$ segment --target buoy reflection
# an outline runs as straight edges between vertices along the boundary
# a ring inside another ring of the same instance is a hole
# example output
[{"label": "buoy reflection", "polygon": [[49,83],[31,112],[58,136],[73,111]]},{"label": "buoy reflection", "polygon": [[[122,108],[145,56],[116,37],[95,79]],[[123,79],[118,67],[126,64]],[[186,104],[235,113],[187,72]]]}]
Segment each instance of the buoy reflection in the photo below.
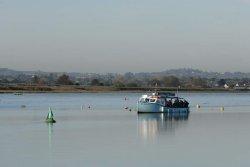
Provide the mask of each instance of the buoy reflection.
[{"label": "buoy reflection", "polygon": [[153,139],[155,138],[161,133],[173,132],[179,125],[184,123],[188,120],[189,114],[189,113],[150,113],[146,114],[138,114],[138,132],[140,136],[144,139]]},{"label": "buoy reflection", "polygon": [[52,166],[52,160],[53,162],[52,153],[52,143],[53,139],[52,141],[53,129],[53,123],[47,123],[48,127],[48,138],[49,152],[48,154],[49,158],[49,166],[53,167]]},{"label": "buoy reflection", "polygon": [[51,151],[52,145],[52,139],[53,127],[53,123],[47,123],[48,127],[48,138],[49,148]]}]

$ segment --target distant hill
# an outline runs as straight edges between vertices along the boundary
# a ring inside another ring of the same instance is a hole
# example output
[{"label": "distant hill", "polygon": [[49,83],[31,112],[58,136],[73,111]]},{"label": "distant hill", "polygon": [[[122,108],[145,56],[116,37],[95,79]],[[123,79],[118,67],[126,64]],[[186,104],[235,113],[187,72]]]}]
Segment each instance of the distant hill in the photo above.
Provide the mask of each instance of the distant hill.
[{"label": "distant hill", "polygon": [[218,79],[222,78],[239,79],[246,78],[250,78],[250,73],[234,72],[224,72],[226,73],[212,72],[203,71],[196,69],[189,69],[183,68],[181,69],[174,69],[168,70],[161,72],[160,72],[157,74],[164,75],[173,75],[177,77],[193,77],[210,78],[218,78]]},{"label": "distant hill", "polygon": [[20,71],[14,70],[7,68],[0,68],[0,76],[10,76],[14,77],[20,75],[36,75],[49,74],[48,72],[36,71]]},{"label": "distant hill", "polygon": [[[191,77],[210,78],[215,78],[220,79],[222,78],[235,79],[250,78],[250,73],[236,72],[224,72],[226,73],[212,72],[204,71],[196,69],[184,68],[180,68],[182,69],[173,69],[167,70],[160,72],[155,72],[131,73],[132,74],[136,77],[140,78],[156,76],[174,76],[182,78],[183,77]],[[14,70],[7,68],[0,68],[0,76],[8,76],[15,77],[21,75],[48,75],[52,73],[55,74],[61,74],[64,72],[53,72],[33,71],[20,71]],[[73,77],[86,76],[99,76],[103,74],[91,73],[86,73],[72,72],[67,74]],[[117,75],[114,72],[113,75]]]},{"label": "distant hill", "polygon": [[161,72],[147,73],[135,73],[135,76],[139,78],[147,77],[152,76],[156,76],[154,77],[161,76],[159,77],[166,76],[175,76],[180,78],[185,77],[195,77],[206,78],[210,79],[213,78],[220,79],[224,78],[231,79],[235,79],[250,78],[250,73],[234,72],[227,72],[223,73],[215,72],[211,72],[203,71],[195,69],[189,69],[184,68],[180,69],[174,69],[166,70]]},{"label": "distant hill", "polygon": [[0,68],[0,75],[3,76],[16,76],[22,74],[20,73],[22,72],[13,70],[6,68]]}]

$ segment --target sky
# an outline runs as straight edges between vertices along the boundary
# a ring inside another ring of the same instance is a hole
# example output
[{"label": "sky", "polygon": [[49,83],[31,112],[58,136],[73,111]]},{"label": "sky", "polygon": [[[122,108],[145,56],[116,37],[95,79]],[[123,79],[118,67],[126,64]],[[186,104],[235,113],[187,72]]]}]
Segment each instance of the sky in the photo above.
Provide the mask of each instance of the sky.
[{"label": "sky", "polygon": [[32,70],[78,72],[151,72],[177,68],[193,68],[202,70],[223,72],[228,71],[235,71],[250,72],[250,0],[44,0],[40,1],[28,0],[0,0],[0,67],[22,70]]}]

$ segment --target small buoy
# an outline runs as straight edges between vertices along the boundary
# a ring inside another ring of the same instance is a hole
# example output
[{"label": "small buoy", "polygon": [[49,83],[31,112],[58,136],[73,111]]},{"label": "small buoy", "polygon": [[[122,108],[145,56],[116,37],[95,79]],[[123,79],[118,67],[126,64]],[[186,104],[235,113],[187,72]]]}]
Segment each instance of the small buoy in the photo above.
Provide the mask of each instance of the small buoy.
[{"label": "small buoy", "polygon": [[197,110],[198,109],[201,107],[198,103],[196,106]]},{"label": "small buoy", "polygon": [[91,106],[89,104],[88,109],[91,109]]},{"label": "small buoy", "polygon": [[48,123],[56,123],[56,122],[53,117],[54,117],[53,113],[50,107],[49,108],[49,113],[47,114],[46,121]]},{"label": "small buoy", "polygon": [[220,111],[224,111],[224,107],[220,107]]},{"label": "small buoy", "polygon": [[130,113],[132,110],[133,109],[129,109]]},{"label": "small buoy", "polygon": [[21,108],[26,108],[26,105],[21,105]]}]

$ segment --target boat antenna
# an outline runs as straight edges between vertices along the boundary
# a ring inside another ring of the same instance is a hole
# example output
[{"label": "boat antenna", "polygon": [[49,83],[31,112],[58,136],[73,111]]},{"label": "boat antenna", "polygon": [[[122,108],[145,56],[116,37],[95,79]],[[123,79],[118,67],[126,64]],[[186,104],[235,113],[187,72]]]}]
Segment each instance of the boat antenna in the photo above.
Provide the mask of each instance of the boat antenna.
[{"label": "boat antenna", "polygon": [[177,88],[176,95],[178,98],[178,91],[179,93],[180,84]]},{"label": "boat antenna", "polygon": [[157,88],[158,84],[156,82],[155,87],[155,95],[157,92]]}]

